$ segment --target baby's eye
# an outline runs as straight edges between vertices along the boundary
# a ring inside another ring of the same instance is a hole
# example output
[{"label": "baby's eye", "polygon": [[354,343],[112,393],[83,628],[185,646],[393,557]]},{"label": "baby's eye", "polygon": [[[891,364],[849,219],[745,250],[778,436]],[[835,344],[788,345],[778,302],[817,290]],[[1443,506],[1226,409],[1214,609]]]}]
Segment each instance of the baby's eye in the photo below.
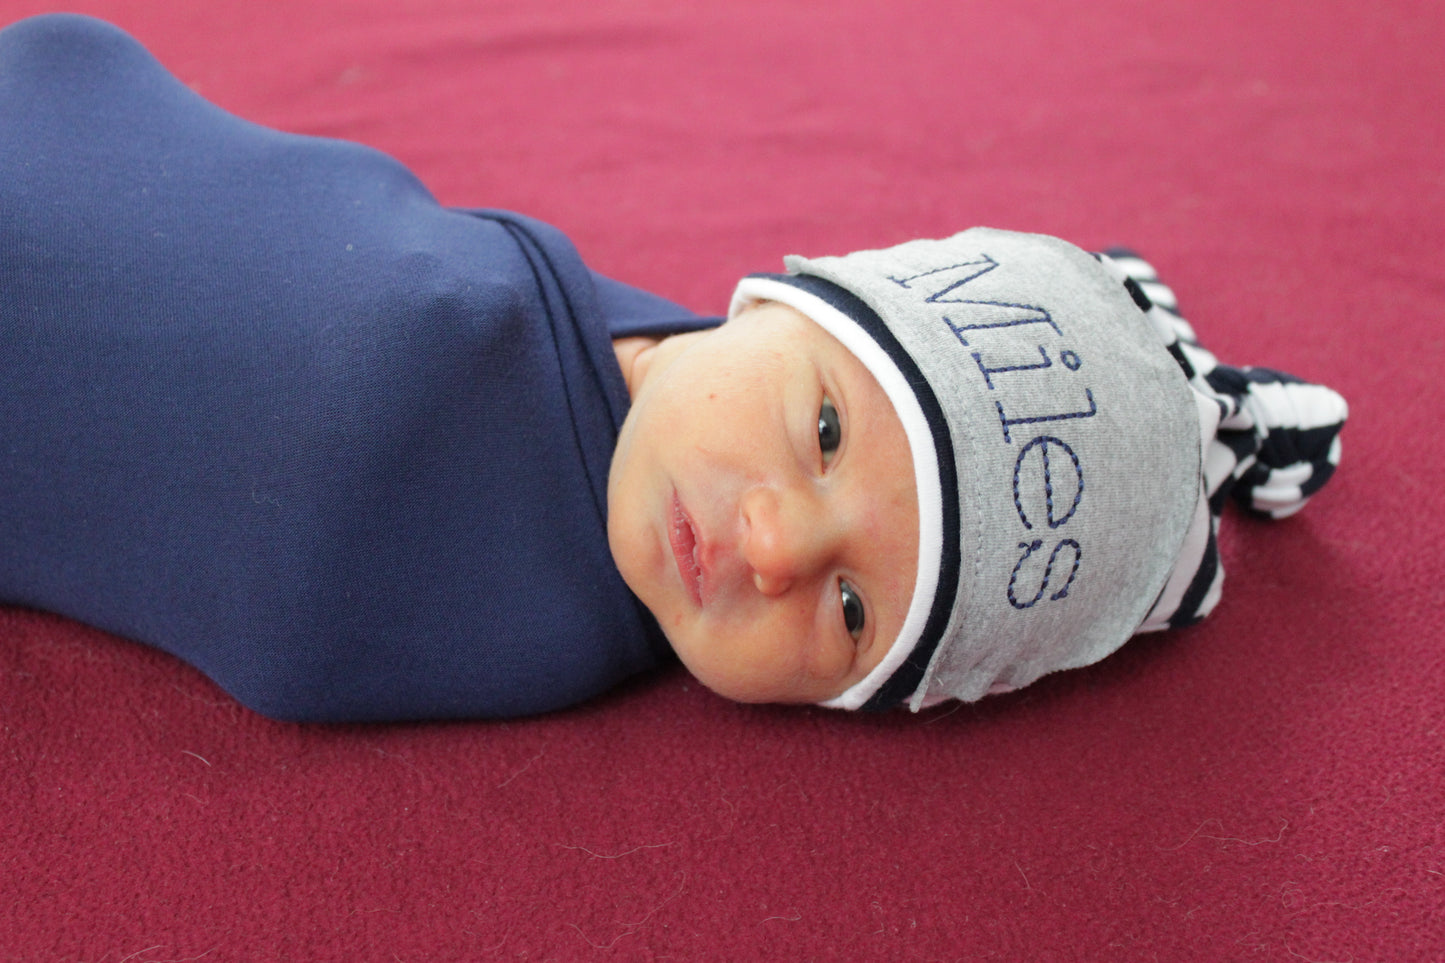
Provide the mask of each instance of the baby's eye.
[{"label": "baby's eye", "polygon": [[836,408],[829,398],[824,396],[820,408],[818,419],[818,434],[823,463],[828,464],[841,443],[841,428],[839,416]]},{"label": "baby's eye", "polygon": [[862,601],[852,586],[847,581],[840,581],[840,592],[844,624],[851,637],[856,640],[861,637],[865,624],[865,613]]}]

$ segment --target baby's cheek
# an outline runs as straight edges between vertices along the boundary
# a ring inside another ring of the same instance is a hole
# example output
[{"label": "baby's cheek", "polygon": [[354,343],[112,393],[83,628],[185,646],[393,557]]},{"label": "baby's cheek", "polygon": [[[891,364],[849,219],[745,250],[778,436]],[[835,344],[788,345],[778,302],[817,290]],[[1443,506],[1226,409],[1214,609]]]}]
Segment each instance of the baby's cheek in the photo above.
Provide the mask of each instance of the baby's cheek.
[{"label": "baby's cheek", "polygon": [[815,634],[799,644],[800,657],[806,673],[814,683],[823,684],[839,682],[845,678],[853,666],[856,650],[852,644],[846,644],[839,638],[820,637]]}]

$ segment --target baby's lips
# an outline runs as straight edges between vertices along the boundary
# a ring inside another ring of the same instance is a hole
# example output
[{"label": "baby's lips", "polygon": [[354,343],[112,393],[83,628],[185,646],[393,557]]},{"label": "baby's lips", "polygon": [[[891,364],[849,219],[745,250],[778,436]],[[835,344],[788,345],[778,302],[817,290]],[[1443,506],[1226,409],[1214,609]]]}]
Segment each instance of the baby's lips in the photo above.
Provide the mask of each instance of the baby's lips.
[{"label": "baby's lips", "polygon": [[703,603],[704,573],[699,563],[699,541],[696,528],[676,492],[673,492],[672,513],[669,523],[669,542],[681,581],[688,594],[700,608]]}]

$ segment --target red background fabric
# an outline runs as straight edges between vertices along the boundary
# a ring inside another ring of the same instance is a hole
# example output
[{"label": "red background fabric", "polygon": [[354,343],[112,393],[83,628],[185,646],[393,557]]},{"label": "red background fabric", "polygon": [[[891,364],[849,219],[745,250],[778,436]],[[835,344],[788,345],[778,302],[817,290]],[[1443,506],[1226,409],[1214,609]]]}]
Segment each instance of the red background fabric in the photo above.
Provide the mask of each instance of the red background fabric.
[{"label": "red background fabric", "polygon": [[[1439,4],[1410,0],[1371,3],[999,0],[713,1],[332,0],[273,5],[235,0],[73,0],[131,31],[197,91],[242,116],[283,129],[362,140],[402,158],[449,204],[513,207],[560,225],[599,270],[717,313],[739,274],[776,268],[783,253],[833,254],[981,224],[1056,233],[1089,247],[1128,242],[1155,260],[1205,339],[1226,362],[1270,364],[1338,387],[1353,403],[1342,472],[1302,516],[1274,525],[1233,518],[1224,547],[1229,576],[1222,607],[1200,628],[1136,641],[1102,664],[974,705],[875,717],[725,703],[672,669],[575,710],[528,722],[334,727],[277,724],[241,710],[203,677],[167,657],[46,614],[0,608],[0,959],[148,963],[164,960],[1060,960],[1437,961],[1445,957],[1445,664],[1442,654],[1442,450],[1445,199],[1441,131],[1445,30]],[[54,7],[44,0],[0,0],[0,22]]]}]

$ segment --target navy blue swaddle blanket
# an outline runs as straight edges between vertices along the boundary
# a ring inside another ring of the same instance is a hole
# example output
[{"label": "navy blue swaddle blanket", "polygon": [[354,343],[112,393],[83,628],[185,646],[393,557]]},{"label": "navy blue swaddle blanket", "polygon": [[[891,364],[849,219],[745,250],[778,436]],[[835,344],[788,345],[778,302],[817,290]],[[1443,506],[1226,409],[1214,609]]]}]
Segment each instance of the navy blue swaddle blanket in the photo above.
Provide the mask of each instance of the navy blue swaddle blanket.
[{"label": "navy blue swaddle blanket", "polygon": [[53,611],[171,652],[203,671],[249,707],[274,717],[321,721],[504,716],[541,712],[581,701],[666,658],[666,642],[613,568],[604,533],[606,473],[628,398],[609,338],[705,325],[683,308],[591,273],[557,230],[507,212],[447,210],[398,162],[361,145],[280,133],[235,118],[190,92],[124,33],[97,21],[66,15],[35,18],[0,32],[0,601]]}]

